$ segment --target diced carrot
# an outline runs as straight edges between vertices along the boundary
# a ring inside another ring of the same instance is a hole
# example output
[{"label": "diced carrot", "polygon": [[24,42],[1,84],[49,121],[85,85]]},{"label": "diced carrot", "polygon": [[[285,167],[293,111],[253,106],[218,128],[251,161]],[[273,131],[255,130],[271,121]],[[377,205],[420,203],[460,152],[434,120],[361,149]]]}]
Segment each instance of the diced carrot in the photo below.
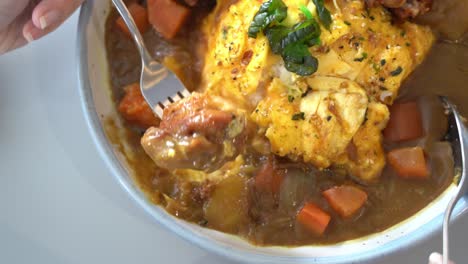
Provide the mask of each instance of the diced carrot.
[{"label": "diced carrot", "polygon": [[426,161],[423,149],[420,147],[414,147],[410,148],[405,148],[393,150],[388,153],[388,159],[389,163],[399,176],[405,178],[425,179],[429,177],[429,170]]},{"label": "diced carrot", "polygon": [[118,109],[122,116],[129,122],[139,126],[143,128],[146,128],[159,125],[159,120],[154,114],[152,110],[145,100],[141,93],[139,84],[135,83],[125,87],[125,94],[123,98],[119,104]]},{"label": "diced carrot", "polygon": [[393,104],[390,108],[390,119],[383,133],[385,138],[386,139],[394,142],[398,142],[415,139],[419,138],[423,136],[423,129],[421,113],[417,102],[407,102],[403,103],[397,103]]},{"label": "diced carrot", "polygon": [[[149,28],[148,13],[146,9],[142,6],[136,3],[131,3],[128,7],[128,9],[132,16],[138,29],[139,29],[140,33],[142,33],[146,32]],[[122,17],[120,17],[116,20],[116,24],[119,29],[128,36],[130,37],[132,36],[129,30]]]},{"label": "diced carrot", "polygon": [[284,175],[275,169],[273,162],[269,161],[265,164],[264,164],[255,177],[255,188],[260,191],[265,192],[273,193],[274,194],[279,192],[282,183],[284,179]]},{"label": "diced carrot", "polygon": [[313,203],[306,203],[304,207],[300,211],[297,216],[297,221],[309,230],[317,235],[322,235],[326,229],[331,219],[330,215],[325,212]]},{"label": "diced carrot", "polygon": [[157,31],[161,33],[165,38],[170,39],[174,37],[178,32],[182,26],[189,16],[191,10],[186,7],[177,3],[176,1],[172,0],[147,0],[148,11],[149,21]]},{"label": "diced carrot", "polygon": [[367,193],[360,189],[356,187],[347,185],[333,187],[321,193],[331,206],[340,216],[345,218],[353,215],[364,205],[368,198]]}]

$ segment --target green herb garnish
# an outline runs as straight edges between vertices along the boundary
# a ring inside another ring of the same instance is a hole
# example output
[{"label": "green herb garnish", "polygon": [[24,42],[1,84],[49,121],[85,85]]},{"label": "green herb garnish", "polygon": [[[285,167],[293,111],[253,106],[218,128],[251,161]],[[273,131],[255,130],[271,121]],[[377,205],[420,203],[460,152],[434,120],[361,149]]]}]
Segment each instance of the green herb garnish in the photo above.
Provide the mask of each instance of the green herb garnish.
[{"label": "green herb garnish", "polygon": [[301,112],[293,114],[292,119],[292,120],[296,121],[301,120],[305,120],[305,114],[304,112]]},{"label": "green herb garnish", "polygon": [[318,68],[318,60],[314,57],[313,57],[305,44],[297,43],[288,45],[283,51],[282,56],[285,63],[285,67],[288,71],[293,72],[301,76],[308,76],[316,72]]},{"label": "green herb garnish", "polygon": [[329,11],[325,6],[324,4],[324,0],[313,0],[314,5],[315,4],[318,16],[320,21],[328,31],[330,28],[332,21],[331,15]]},{"label": "green herb garnish", "polygon": [[304,15],[307,19],[313,19],[313,16],[309,9],[305,6],[304,5],[300,5],[300,7],[299,8]]},{"label": "green herb garnish", "polygon": [[273,26],[275,27],[270,27],[266,29],[265,29],[264,33],[266,36],[269,42],[270,46],[271,49],[274,54],[280,54],[283,48],[282,45],[282,40],[290,33],[291,29],[287,27],[283,26]]},{"label": "green herb garnish", "polygon": [[266,28],[273,23],[276,22],[281,23],[287,16],[287,7],[282,0],[270,0],[263,3],[260,7],[249,27],[248,32],[249,37],[256,38],[257,34]]},{"label": "green herb garnish", "polygon": [[314,19],[311,19],[300,22],[293,26],[292,30],[281,40],[281,46],[284,50],[288,45],[295,43],[300,43],[304,44],[308,46],[312,46],[310,42],[315,43],[316,39],[320,37],[320,32],[321,34],[320,28],[317,23]]},{"label": "green herb garnish", "polygon": [[[313,17],[311,12],[304,6],[300,7],[306,19],[296,24],[292,28],[279,24],[287,15],[287,8],[281,0],[269,0],[261,5],[250,26],[249,31],[249,37],[255,38],[259,32],[263,31],[268,40],[272,52],[282,56],[284,63],[286,69],[299,75],[304,76],[310,75],[317,71],[318,65],[318,60],[309,52],[309,47],[321,44],[320,36],[321,32],[319,24]],[[322,6],[316,10],[327,11],[323,5],[323,0],[321,0]]]},{"label": "green herb garnish", "polygon": [[274,54],[280,54],[283,59],[287,70],[302,76],[307,76],[312,74],[318,69],[318,60],[312,56],[308,48],[320,42],[320,28],[315,20],[311,19],[300,22],[290,28],[280,25],[269,27],[265,30],[265,34],[269,42],[271,49]]},{"label": "green herb garnish", "polygon": [[365,51],[363,54],[362,52],[362,57],[358,58],[355,58],[354,61],[361,62],[367,58],[368,56],[368,55]]},{"label": "green herb garnish", "polygon": [[403,70],[402,67],[398,66],[398,68],[391,72],[390,71],[391,76],[397,76],[402,73]]}]

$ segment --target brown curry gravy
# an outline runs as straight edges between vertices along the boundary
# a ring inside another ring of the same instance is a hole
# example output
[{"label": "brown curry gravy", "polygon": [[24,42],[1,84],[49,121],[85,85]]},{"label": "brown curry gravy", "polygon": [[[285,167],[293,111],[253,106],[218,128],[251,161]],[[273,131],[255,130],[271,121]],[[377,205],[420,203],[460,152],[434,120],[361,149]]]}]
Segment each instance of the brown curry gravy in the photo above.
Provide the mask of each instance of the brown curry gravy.
[{"label": "brown curry gravy", "polygon": [[[292,223],[287,217],[282,220],[280,215],[271,216],[279,223],[260,227],[253,221],[247,223],[237,232],[253,243],[263,245],[281,245],[330,244],[364,236],[382,231],[412,216],[438,197],[452,182],[452,174],[438,175],[438,173],[432,173],[431,178],[423,181],[405,180],[397,177],[387,166],[378,184],[360,186],[368,193],[369,197],[365,210],[358,218],[344,220],[334,215],[326,204],[319,201],[320,193],[312,194],[310,199],[315,200],[328,211],[332,213],[332,221],[325,235],[321,237],[312,236]],[[463,114],[468,115],[468,92],[466,92],[468,81],[468,44],[453,44],[440,41],[436,44],[425,61],[404,84],[401,90],[401,98],[417,98],[423,95],[443,94],[452,98]],[[106,43],[113,99],[117,103],[123,95],[123,86],[139,81],[140,67],[140,58],[132,41],[115,28],[114,22],[117,17],[116,11],[112,11],[108,19],[106,30]],[[158,204],[163,203],[162,194],[174,192],[174,189],[195,188],[200,187],[190,183],[182,184],[172,177],[166,177],[169,173],[158,169],[144,152],[139,143],[142,131],[126,124],[124,139],[133,147],[133,155],[127,155],[127,159],[134,172],[134,179],[152,202]],[[196,51],[199,47],[193,43],[200,43],[203,38],[198,30],[200,18],[196,18],[197,23],[191,23],[182,34],[171,43],[165,40],[152,29],[144,34],[147,45],[153,55],[160,59],[167,55],[172,55],[185,66],[180,74],[189,88],[196,89],[199,81],[202,62]],[[347,178],[330,176],[328,172],[314,174],[317,189],[351,181]],[[203,219],[203,204],[192,204],[188,214],[179,213],[178,217],[203,225],[208,224]],[[117,145],[121,145],[122,137],[118,136],[121,132],[111,119],[107,121],[106,131],[111,141]],[[170,213],[179,212],[170,205],[163,204]],[[435,163],[433,172],[446,171]],[[443,116],[438,122],[443,122]]]}]

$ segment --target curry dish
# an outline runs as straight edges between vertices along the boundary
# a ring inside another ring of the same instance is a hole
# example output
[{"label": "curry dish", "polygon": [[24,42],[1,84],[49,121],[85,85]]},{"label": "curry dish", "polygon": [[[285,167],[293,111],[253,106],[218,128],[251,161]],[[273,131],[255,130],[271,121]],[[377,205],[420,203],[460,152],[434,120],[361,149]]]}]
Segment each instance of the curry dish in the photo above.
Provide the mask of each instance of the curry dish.
[{"label": "curry dish", "polygon": [[[468,43],[463,39],[468,26],[466,1],[418,0],[231,0],[203,1],[150,0],[126,2],[154,57],[173,70],[193,93],[188,97],[165,108],[162,120],[157,119],[139,91],[140,60],[127,28],[114,9],[109,16],[106,28],[106,42],[113,96],[118,110],[125,124],[126,145],[132,146],[126,153],[136,181],[151,200],[175,216],[205,227],[239,235],[258,245],[299,245],[337,243],[382,231],[412,216],[440,195],[452,182],[454,177],[452,151],[449,143],[445,141],[447,119],[436,95],[448,95],[461,106],[461,113],[466,114],[468,71]],[[115,144],[124,148],[113,121],[109,120],[107,134]],[[454,18],[446,19],[447,12]]]}]

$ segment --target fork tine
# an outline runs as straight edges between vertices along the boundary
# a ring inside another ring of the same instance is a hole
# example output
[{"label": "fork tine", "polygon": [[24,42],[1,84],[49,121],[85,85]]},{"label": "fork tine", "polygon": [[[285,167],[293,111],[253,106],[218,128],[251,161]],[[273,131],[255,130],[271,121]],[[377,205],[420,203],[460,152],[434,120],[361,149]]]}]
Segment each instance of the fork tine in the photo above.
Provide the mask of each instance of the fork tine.
[{"label": "fork tine", "polygon": [[183,90],[178,92],[179,93],[182,95],[182,98],[189,97],[191,94],[186,88],[184,89]]}]

